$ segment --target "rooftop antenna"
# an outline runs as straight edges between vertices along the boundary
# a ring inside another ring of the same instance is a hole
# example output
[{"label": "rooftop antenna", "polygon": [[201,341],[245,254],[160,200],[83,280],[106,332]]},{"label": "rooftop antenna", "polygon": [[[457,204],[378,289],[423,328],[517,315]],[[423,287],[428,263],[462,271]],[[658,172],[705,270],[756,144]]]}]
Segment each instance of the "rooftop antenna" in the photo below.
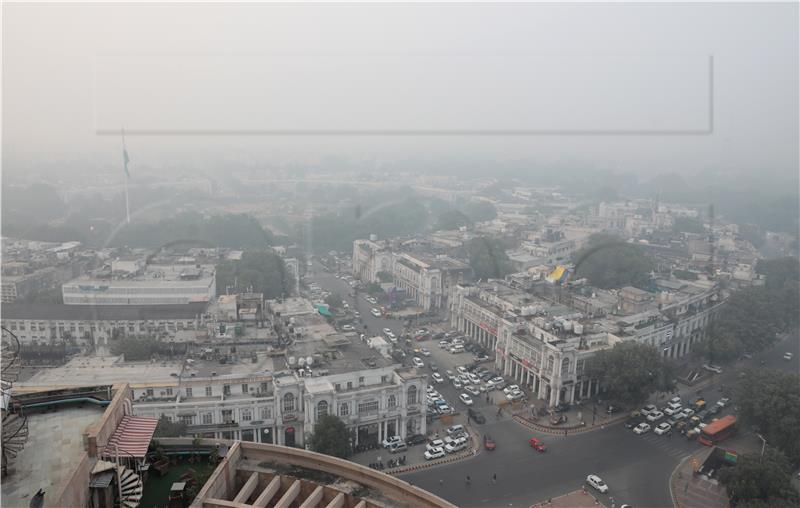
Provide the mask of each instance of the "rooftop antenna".
[{"label": "rooftop antenna", "polygon": [[123,156],[124,182],[125,205],[126,207],[126,223],[130,223],[129,195],[128,185],[128,181],[130,177],[128,166],[130,161],[126,147],[124,126],[121,131],[122,136]]}]

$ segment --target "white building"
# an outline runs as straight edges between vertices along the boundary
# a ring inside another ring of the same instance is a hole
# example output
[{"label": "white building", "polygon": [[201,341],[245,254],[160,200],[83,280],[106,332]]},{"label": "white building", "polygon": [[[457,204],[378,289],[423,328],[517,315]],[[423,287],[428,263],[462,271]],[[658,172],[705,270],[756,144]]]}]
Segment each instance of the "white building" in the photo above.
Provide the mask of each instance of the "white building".
[{"label": "white building", "polygon": [[84,277],[62,284],[63,303],[69,305],[158,305],[185,304],[197,302],[210,302],[217,296],[214,266],[194,267],[182,265],[172,266],[149,266],[143,275],[130,278],[120,278],[100,279]]},{"label": "white building", "polygon": [[360,240],[355,240],[353,246],[353,276],[364,282],[378,282],[378,272],[384,272],[391,273],[392,269],[392,254],[385,242],[380,242],[362,239]]}]

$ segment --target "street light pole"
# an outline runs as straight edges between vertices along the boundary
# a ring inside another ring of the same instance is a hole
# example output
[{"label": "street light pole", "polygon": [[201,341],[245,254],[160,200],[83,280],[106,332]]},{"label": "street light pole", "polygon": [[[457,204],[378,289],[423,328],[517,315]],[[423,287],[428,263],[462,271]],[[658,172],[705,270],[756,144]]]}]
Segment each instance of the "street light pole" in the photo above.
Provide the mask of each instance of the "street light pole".
[{"label": "street light pole", "polygon": [[756,434],[757,436],[762,442],[761,456],[763,457],[765,451],[766,441],[764,437],[759,434]]}]

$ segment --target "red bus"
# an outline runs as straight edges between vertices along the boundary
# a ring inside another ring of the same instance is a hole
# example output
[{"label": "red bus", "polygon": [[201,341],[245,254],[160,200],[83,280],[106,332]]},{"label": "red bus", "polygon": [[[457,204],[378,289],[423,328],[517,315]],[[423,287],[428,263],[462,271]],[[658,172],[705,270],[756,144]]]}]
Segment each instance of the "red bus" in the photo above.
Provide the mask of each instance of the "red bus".
[{"label": "red bus", "polygon": [[709,446],[712,446],[732,436],[737,431],[736,424],[737,420],[735,416],[731,415],[728,415],[707,425],[702,431],[698,439],[701,444]]}]

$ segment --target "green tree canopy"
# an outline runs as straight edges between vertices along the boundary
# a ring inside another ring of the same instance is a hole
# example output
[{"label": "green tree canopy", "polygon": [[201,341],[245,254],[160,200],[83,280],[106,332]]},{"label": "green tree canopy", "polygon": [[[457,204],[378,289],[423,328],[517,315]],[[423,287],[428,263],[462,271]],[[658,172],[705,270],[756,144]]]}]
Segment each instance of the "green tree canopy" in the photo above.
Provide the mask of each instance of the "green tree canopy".
[{"label": "green tree canopy", "polygon": [[768,447],[764,455],[756,454],[746,454],[739,456],[736,465],[721,469],[719,476],[720,482],[725,486],[730,497],[732,506],[760,506],[762,502],[766,506],[783,507],[796,506],[800,500],[800,496],[791,483],[792,468],[789,462],[783,453]]},{"label": "green tree canopy", "polygon": [[460,211],[472,222],[478,222],[491,220],[497,218],[497,211],[495,206],[489,202],[481,201],[470,201],[459,206]]},{"label": "green tree canopy", "polygon": [[331,309],[341,309],[343,305],[344,301],[340,295],[336,293],[332,293],[325,298],[325,302],[329,307]]},{"label": "green tree canopy", "polygon": [[740,418],[745,425],[755,427],[771,446],[779,449],[795,464],[800,464],[800,391],[800,374],[790,373],[769,369],[750,369],[745,372],[736,386],[735,394],[740,410]]},{"label": "green tree canopy", "polygon": [[615,235],[601,234],[595,234],[590,237],[587,245],[572,256],[576,266],[576,278],[587,278],[591,285],[605,289],[627,286],[646,287],[649,281],[649,275],[655,266],[654,261],[644,251],[640,246],[627,243]]},{"label": "green tree canopy", "polygon": [[649,345],[630,342],[623,342],[610,349],[600,351],[587,361],[586,372],[588,376],[598,379],[607,399],[625,405],[640,405],[654,392],[669,392],[675,389],[675,377],[676,371],[674,365],[662,356],[658,350]]},{"label": "green tree canopy", "polygon": [[459,210],[451,209],[443,212],[439,215],[435,227],[438,230],[454,230],[464,226],[469,226],[473,224],[469,217]]},{"label": "green tree canopy", "polygon": [[473,239],[467,243],[466,247],[469,263],[478,279],[486,280],[491,278],[502,279],[508,274],[512,272],[512,268],[511,263],[505,251],[503,243],[499,240],[481,236]]},{"label": "green tree canopy", "polygon": [[340,458],[347,458],[350,454],[350,436],[346,426],[342,420],[334,415],[326,414],[320,418],[314,426],[310,441],[311,449],[316,452]]},{"label": "green tree canopy", "polygon": [[282,259],[278,254],[271,250],[246,250],[243,254],[241,260],[234,260],[226,261],[218,265],[216,269],[216,284],[218,293],[225,293],[229,287],[235,291],[244,291],[250,288],[255,292],[264,294],[267,299],[282,297],[290,294],[292,285]]},{"label": "green tree canopy", "polygon": [[215,246],[233,248],[263,248],[273,243],[272,234],[266,230],[251,216],[242,214],[228,214],[205,217],[197,213],[186,212],[155,222],[133,222],[124,226],[110,241],[111,246],[124,246],[156,248],[181,239],[209,244]]},{"label": "green tree canopy", "polygon": [[779,289],[796,282],[800,281],[800,260],[796,257],[785,257],[769,260],[760,260],[756,267],[757,273],[764,275],[766,280],[765,284],[768,289]]}]

